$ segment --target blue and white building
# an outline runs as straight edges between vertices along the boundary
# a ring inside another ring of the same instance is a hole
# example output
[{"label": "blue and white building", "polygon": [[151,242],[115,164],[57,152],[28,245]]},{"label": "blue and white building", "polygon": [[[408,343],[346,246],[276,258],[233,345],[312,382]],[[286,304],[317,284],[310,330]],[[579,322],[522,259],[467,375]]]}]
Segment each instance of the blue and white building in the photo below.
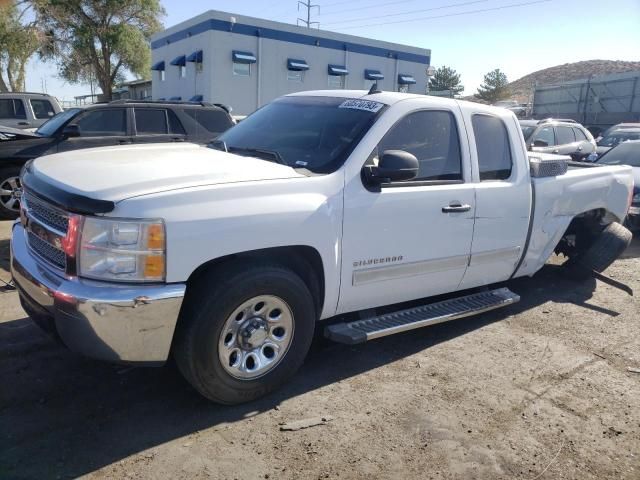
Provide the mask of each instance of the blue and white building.
[{"label": "blue and white building", "polygon": [[152,99],[197,100],[230,105],[236,115],[246,115],[275,98],[291,92],[321,89],[368,89],[375,81],[381,90],[425,93],[427,80],[426,71],[430,63],[431,50],[308,28],[212,10],[160,32],[152,38]]}]

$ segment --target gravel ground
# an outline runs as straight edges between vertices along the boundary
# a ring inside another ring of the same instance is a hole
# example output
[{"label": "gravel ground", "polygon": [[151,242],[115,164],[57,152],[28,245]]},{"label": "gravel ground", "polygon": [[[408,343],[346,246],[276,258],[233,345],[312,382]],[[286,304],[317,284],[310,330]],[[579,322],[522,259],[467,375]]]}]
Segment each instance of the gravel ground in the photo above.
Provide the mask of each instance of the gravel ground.
[{"label": "gravel ground", "polygon": [[[206,403],[182,380],[174,366],[147,369],[105,364],[85,359],[64,349],[40,332],[20,308],[16,292],[0,292],[0,478],[142,478],[299,479],[303,478],[460,479],[640,479],[640,374],[630,370],[640,368],[640,300],[596,280],[578,283],[565,280],[551,263],[534,277],[511,282],[508,286],[523,297],[519,304],[472,318],[393,336],[355,347],[317,341],[301,371],[284,389],[256,403],[230,408]],[[636,240],[627,253],[606,272],[640,292],[640,241]],[[7,280],[9,222],[0,222],[0,278]],[[281,431],[280,424],[315,417],[329,418],[325,424],[298,431]]]}]

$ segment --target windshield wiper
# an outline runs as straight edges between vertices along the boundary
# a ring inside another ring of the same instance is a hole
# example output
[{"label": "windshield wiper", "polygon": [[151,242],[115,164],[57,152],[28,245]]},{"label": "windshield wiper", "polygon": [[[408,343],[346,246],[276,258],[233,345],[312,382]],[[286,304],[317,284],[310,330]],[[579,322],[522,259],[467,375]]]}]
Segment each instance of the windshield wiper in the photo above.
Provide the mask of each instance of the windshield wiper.
[{"label": "windshield wiper", "polygon": [[[228,152],[228,148],[225,141],[221,140],[214,140],[208,144],[209,147],[218,150],[222,150],[226,152]],[[220,147],[221,145],[222,149],[217,147]]]},{"label": "windshield wiper", "polygon": [[[288,166],[282,157],[279,152],[263,149],[256,148],[234,147],[228,147],[227,151],[232,153],[247,154],[251,155],[252,153],[260,158],[270,161],[274,161],[277,163]],[[266,156],[267,158],[263,158]]]}]

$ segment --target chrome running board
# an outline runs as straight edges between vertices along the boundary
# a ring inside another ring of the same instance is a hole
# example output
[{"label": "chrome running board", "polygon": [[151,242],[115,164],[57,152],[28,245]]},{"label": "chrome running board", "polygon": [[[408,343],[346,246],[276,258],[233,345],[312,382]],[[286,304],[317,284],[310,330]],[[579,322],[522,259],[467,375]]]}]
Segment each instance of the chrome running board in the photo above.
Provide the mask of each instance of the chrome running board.
[{"label": "chrome running board", "polygon": [[510,305],[518,302],[520,297],[506,288],[499,288],[439,302],[420,306],[347,323],[340,323],[328,326],[325,330],[325,336],[334,341],[349,344],[358,344],[377,338],[477,314]]}]

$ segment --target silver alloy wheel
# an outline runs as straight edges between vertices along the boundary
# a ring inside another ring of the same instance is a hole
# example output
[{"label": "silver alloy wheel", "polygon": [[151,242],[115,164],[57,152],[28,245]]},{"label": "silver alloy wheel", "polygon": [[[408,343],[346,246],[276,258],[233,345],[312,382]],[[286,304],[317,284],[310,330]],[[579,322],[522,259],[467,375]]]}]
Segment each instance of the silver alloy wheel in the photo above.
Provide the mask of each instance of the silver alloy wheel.
[{"label": "silver alloy wheel", "polygon": [[219,359],[225,371],[235,378],[246,380],[252,380],[262,376],[277,366],[287,353],[292,341],[294,330],[294,324],[292,311],[285,301],[278,297],[269,295],[263,295],[254,297],[246,301],[236,308],[226,321],[221,332],[218,344]]},{"label": "silver alloy wheel", "polygon": [[20,208],[20,199],[22,191],[19,177],[15,176],[4,179],[0,185],[0,203],[5,209],[16,212],[19,212]]}]

